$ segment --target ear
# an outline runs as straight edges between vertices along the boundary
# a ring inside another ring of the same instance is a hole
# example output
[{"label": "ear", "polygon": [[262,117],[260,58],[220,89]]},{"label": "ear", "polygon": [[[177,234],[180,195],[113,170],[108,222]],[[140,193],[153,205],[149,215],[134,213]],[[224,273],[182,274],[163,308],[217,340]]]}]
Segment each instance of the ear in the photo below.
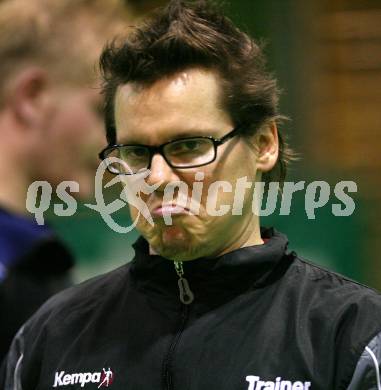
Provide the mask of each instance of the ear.
[{"label": "ear", "polygon": [[10,84],[8,90],[9,101],[10,107],[16,118],[21,122],[28,127],[39,127],[45,117],[46,111],[46,99],[44,99],[47,86],[47,73],[40,68],[34,67],[32,68],[27,68],[17,74]]},{"label": "ear", "polygon": [[264,125],[256,134],[256,143],[258,155],[257,156],[257,169],[262,172],[267,172],[271,170],[275,165],[277,161],[279,153],[279,144],[277,127],[275,121],[271,121],[270,123]]}]

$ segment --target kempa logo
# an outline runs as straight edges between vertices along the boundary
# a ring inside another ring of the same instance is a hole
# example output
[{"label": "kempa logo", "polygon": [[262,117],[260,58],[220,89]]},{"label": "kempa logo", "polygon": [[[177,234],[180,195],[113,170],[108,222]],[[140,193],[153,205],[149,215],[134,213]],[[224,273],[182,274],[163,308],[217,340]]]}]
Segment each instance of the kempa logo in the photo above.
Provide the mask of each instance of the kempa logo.
[{"label": "kempa logo", "polygon": [[282,380],[282,378],[278,377],[273,381],[263,381],[259,376],[255,376],[249,375],[251,376],[246,376],[246,380],[249,384],[248,390],[306,390],[311,389],[311,382],[307,381],[306,382],[298,381],[293,382],[286,380]]},{"label": "kempa logo", "polygon": [[54,384],[53,387],[67,386],[68,385],[78,384],[82,387],[89,383],[99,384],[98,388],[104,387],[108,387],[112,384],[114,377],[113,371],[109,367],[107,371],[104,367],[101,372],[95,372],[91,373],[89,372],[81,373],[65,374],[65,371],[57,372],[55,374]]}]

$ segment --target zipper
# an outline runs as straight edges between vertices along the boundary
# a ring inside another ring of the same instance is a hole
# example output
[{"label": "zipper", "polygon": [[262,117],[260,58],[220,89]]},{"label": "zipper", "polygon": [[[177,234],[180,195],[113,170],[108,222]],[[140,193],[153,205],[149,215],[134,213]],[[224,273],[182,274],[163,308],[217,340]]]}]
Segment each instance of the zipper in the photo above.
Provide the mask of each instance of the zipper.
[{"label": "zipper", "polygon": [[166,357],[163,363],[163,384],[165,390],[173,390],[172,369],[172,361],[175,350],[179,342],[186,323],[188,318],[189,310],[189,306],[184,304],[183,303],[182,308],[181,319],[179,328],[175,336],[172,341],[167,353]]},{"label": "zipper", "polygon": [[188,280],[184,276],[183,265],[181,261],[175,261],[174,264],[176,272],[178,276],[179,298],[182,306],[180,322],[178,330],[176,334],[171,343],[166,356],[163,363],[163,385],[165,390],[173,390],[172,371],[172,360],[177,346],[180,340],[186,324],[189,315],[190,305],[194,299],[194,295],[189,286]]},{"label": "zipper", "polygon": [[189,286],[189,284],[187,280],[184,276],[183,264],[182,261],[175,261],[174,264],[176,272],[179,278],[178,281],[179,292],[179,296],[180,300],[183,304],[188,305],[192,303],[194,299],[194,295]]}]

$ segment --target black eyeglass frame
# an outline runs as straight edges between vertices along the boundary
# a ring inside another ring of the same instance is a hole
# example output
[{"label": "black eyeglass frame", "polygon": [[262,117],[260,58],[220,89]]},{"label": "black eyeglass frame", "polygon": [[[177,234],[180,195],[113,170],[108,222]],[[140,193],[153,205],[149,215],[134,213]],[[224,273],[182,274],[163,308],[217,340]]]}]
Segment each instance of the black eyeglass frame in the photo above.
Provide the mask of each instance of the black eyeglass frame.
[{"label": "black eyeglass frame", "polygon": [[[169,166],[176,169],[189,169],[198,167],[210,164],[216,160],[217,156],[217,148],[221,145],[225,143],[232,138],[240,134],[241,127],[242,126],[238,125],[229,132],[222,137],[218,139],[211,136],[195,136],[182,138],[171,140],[158,146],[152,146],[140,144],[119,144],[109,145],[102,150],[98,155],[102,161],[106,160],[109,157],[105,154],[109,151],[123,147],[131,146],[142,147],[146,148],[149,152],[149,163],[147,168],[144,169],[149,170],[151,166],[153,157],[156,154],[160,154],[164,159]],[[200,138],[203,139],[208,139],[213,142],[214,152],[214,158],[206,163],[188,166],[177,166],[171,163],[166,157],[164,153],[164,148],[169,144],[176,142],[183,141],[187,141]],[[137,173],[116,173],[111,171],[107,165],[108,171],[113,174],[128,175],[133,175]]]}]

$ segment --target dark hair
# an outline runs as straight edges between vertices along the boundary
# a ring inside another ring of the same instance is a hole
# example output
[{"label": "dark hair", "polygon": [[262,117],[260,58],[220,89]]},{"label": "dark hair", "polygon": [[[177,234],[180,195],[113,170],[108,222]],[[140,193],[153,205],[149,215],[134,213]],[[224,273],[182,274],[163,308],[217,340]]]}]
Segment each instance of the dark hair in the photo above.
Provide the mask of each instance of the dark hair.
[{"label": "dark hair", "polygon": [[[105,48],[100,60],[100,65],[104,80],[103,92],[105,96],[105,117],[108,144],[116,143],[116,132],[114,122],[114,97],[118,86],[130,82],[137,82],[148,85],[166,76],[191,67],[202,67],[214,70],[220,75],[222,81],[223,105],[231,116],[235,125],[243,125],[245,133],[252,134],[261,126],[272,120],[279,121],[278,103],[279,93],[276,81],[265,68],[265,58],[259,45],[245,33],[239,29],[215,7],[205,1],[191,1],[173,0],[165,8],[160,10],[140,28],[136,28],[124,41],[118,44],[114,41]],[[284,181],[291,153],[281,133],[279,133],[279,157],[276,165],[271,172],[265,174],[264,179]]]}]

